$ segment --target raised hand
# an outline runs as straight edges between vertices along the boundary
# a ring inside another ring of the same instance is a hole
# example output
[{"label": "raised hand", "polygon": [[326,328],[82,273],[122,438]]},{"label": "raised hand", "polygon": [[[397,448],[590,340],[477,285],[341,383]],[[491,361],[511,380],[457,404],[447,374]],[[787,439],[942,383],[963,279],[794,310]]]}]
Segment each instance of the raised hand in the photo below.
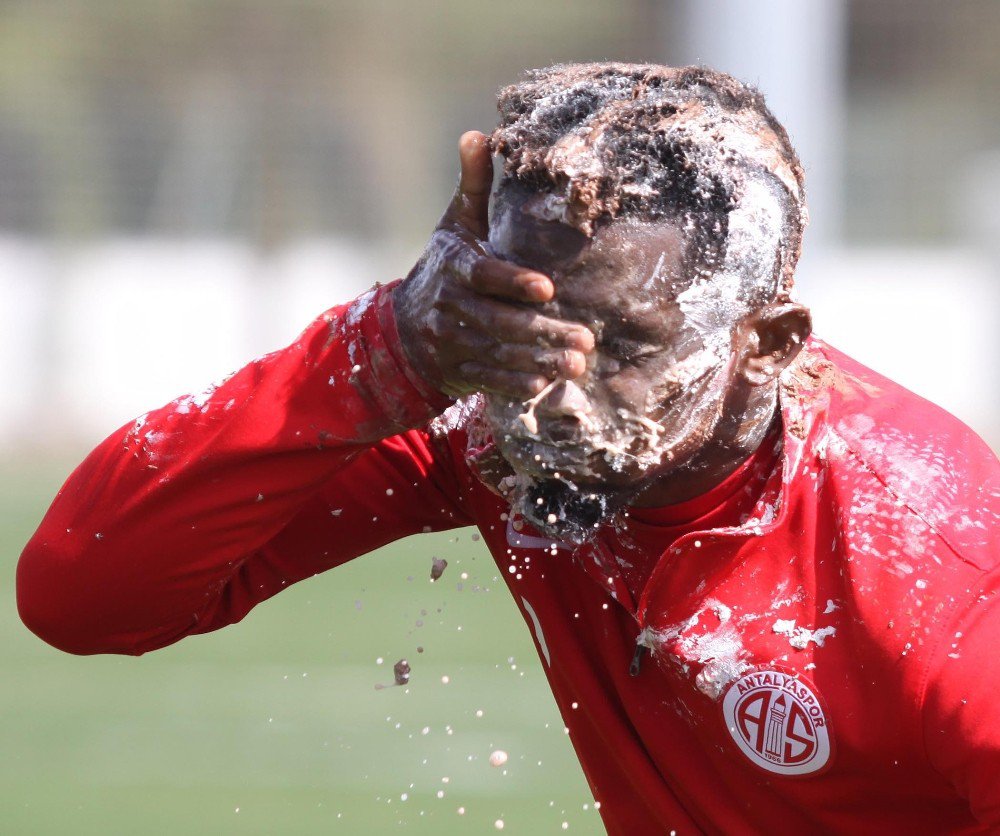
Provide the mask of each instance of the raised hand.
[{"label": "raised hand", "polygon": [[536,306],[551,300],[556,289],[548,276],[490,255],[485,242],[488,235],[488,207],[492,178],[491,153],[486,135],[472,130],[459,139],[461,177],[454,196],[415,267],[393,294],[400,339],[413,366],[433,387],[453,397],[481,390],[525,400],[537,394],[555,378],[573,379],[586,370],[586,354],[594,348],[593,334],[584,326],[543,316]]}]

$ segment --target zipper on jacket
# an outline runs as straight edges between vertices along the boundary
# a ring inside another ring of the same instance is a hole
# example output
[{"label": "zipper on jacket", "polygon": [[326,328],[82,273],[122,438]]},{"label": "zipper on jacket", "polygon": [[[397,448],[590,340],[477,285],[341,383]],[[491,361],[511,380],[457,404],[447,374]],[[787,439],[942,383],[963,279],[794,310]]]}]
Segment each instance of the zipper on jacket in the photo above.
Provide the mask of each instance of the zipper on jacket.
[{"label": "zipper on jacket", "polygon": [[643,628],[636,637],[636,647],[628,671],[630,676],[634,677],[639,675],[641,668],[642,661],[646,654],[653,646],[652,641],[655,641],[655,633],[648,628]]},{"label": "zipper on jacket", "polygon": [[639,675],[641,667],[642,660],[648,650],[647,647],[637,642],[635,649],[629,668],[629,675],[635,677]]}]

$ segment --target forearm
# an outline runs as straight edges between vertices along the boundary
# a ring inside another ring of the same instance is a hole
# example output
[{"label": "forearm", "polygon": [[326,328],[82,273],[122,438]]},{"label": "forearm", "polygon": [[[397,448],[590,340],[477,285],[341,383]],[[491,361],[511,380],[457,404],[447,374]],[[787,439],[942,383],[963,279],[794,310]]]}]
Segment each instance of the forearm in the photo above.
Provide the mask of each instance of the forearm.
[{"label": "forearm", "polygon": [[119,430],[102,443],[68,479],[22,556],[18,569],[18,602],[24,622],[47,641],[69,652],[142,652],[203,628],[200,622],[217,608],[246,561],[263,550],[301,512],[339,470],[376,442],[427,421],[443,404],[429,404],[426,391],[419,391],[388,345],[384,292],[329,312],[307,329],[293,345],[253,362],[205,395],[181,398]]}]

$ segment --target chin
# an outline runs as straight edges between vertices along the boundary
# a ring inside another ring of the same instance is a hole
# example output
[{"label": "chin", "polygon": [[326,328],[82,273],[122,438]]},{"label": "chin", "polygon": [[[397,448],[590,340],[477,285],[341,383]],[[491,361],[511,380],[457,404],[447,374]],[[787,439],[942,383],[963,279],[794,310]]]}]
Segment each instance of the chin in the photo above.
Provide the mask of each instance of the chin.
[{"label": "chin", "polygon": [[698,412],[678,403],[654,433],[649,428],[649,424],[613,427],[603,432],[566,434],[564,422],[538,422],[538,433],[529,433],[520,423],[514,410],[495,406],[487,411],[487,422],[500,453],[515,473],[514,486],[507,496],[513,508],[545,535],[569,543],[579,544],[591,539],[603,524],[654,482],[676,470],[704,440],[704,419]]}]

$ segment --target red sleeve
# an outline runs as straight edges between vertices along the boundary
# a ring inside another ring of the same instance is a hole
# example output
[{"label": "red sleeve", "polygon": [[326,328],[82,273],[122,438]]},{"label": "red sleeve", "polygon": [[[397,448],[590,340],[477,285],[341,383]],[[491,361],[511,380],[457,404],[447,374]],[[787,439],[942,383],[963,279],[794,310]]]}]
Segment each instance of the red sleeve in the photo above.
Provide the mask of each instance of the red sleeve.
[{"label": "red sleeve", "polygon": [[70,476],[22,554],[17,571],[18,606],[24,624],[49,643],[71,653],[141,653],[239,620],[255,605],[290,584],[410,533],[468,524],[458,502],[454,473],[425,434],[408,429],[423,425],[448,404],[441,396],[425,390],[395,343],[390,288],[380,288],[321,316],[289,347],[252,362],[219,385],[199,395],[182,397],[110,435]]},{"label": "red sleeve", "polygon": [[969,801],[971,811],[982,824],[995,828],[1000,826],[1000,667],[997,657],[997,642],[1000,635],[1000,578],[995,570],[988,583],[973,594],[972,602],[963,607],[942,639],[931,668],[924,703],[924,722],[926,746],[931,763],[955,788],[958,794]]}]

